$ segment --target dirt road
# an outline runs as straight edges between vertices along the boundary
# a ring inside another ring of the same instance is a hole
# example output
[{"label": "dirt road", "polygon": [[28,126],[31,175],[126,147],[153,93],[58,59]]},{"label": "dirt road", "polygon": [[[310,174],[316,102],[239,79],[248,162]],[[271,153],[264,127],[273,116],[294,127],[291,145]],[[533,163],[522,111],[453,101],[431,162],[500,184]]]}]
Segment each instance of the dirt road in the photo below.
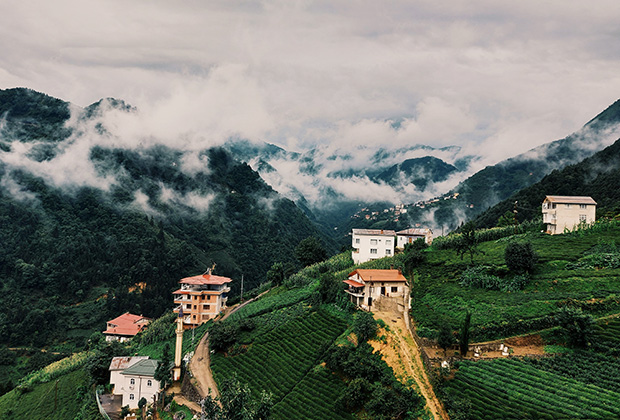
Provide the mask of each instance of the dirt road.
[{"label": "dirt road", "polygon": [[435,420],[449,420],[447,413],[435,395],[426,372],[424,368],[419,349],[405,324],[402,314],[390,312],[374,312],[375,319],[382,319],[389,327],[389,331],[381,332],[386,335],[386,343],[375,341],[370,342],[375,350],[379,350],[388,364],[392,367],[396,375],[403,383],[407,383],[408,379],[412,378],[414,380],[418,390],[426,401],[426,406]]},{"label": "dirt road", "polygon": [[[208,337],[208,333],[202,337],[189,364],[189,368],[193,376],[196,380],[195,384],[198,391],[203,398],[207,396],[211,391],[211,396],[214,398],[219,396],[219,392],[210,367],[210,357]],[[239,305],[228,308],[224,315],[219,321],[224,321],[227,317],[247,304],[261,297],[264,293]]]}]

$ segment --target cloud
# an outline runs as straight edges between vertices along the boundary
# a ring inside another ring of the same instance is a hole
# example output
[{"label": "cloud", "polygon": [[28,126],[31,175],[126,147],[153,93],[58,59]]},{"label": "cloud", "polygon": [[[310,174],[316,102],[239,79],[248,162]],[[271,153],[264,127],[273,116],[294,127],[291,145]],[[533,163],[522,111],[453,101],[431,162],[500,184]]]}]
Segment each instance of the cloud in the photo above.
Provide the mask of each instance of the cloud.
[{"label": "cloud", "polygon": [[[122,99],[138,109],[133,114],[109,109],[100,120],[109,130],[109,136],[98,135],[94,126],[80,126],[83,136],[66,145],[54,159],[42,163],[24,160],[26,151],[15,150],[1,158],[46,174],[59,186],[74,182],[106,188],[115,180],[100,177],[86,159],[89,148],[95,144],[137,149],[163,144],[186,152],[179,165],[189,176],[202,167],[198,152],[233,137],[273,143],[303,153],[317,146],[325,186],[284,162],[273,162],[287,182],[269,179],[286,193],[300,191],[318,203],[324,188],[343,189],[327,175],[346,168],[361,168],[368,164],[377,148],[395,150],[421,144],[436,146],[457,145],[461,151],[432,151],[448,162],[466,155],[480,156],[471,171],[572,133],[620,96],[620,53],[617,24],[620,14],[615,0],[600,0],[596,6],[556,0],[542,3],[529,0],[508,3],[485,0],[451,2],[450,7],[424,0],[383,2],[273,1],[251,2],[231,0],[174,3],[158,0],[144,4],[115,0],[85,3],[76,0],[30,1],[8,0],[0,19],[0,35],[4,41],[0,58],[0,88],[24,86],[85,106],[107,96]],[[352,191],[380,193],[362,177],[347,185]],[[394,197],[395,191],[381,190],[381,194]]]}]

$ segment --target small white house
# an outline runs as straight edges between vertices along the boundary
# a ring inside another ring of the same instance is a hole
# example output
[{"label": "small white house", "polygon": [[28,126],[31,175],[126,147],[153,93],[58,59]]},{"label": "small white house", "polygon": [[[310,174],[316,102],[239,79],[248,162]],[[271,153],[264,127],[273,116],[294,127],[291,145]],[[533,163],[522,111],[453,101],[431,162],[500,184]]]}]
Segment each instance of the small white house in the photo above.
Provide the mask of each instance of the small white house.
[{"label": "small white house", "polygon": [[591,197],[577,196],[546,196],[542,204],[543,223],[546,223],[546,232],[553,235],[564,233],[565,229],[571,230],[576,226],[580,224],[590,224],[595,221],[596,209],[596,203]]},{"label": "small white house", "polygon": [[128,405],[130,409],[138,408],[138,403],[141,398],[145,398],[148,403],[152,403],[160,390],[160,384],[154,377],[159,361],[154,359],[139,356],[137,357],[117,357],[113,358],[110,366],[110,383],[114,386],[113,395],[122,397],[122,406]]},{"label": "small white house", "polygon": [[354,263],[358,264],[372,260],[394,255],[395,243],[395,231],[391,230],[367,229],[352,229],[352,245],[353,249],[352,256]]},{"label": "small white house", "polygon": [[403,230],[396,233],[397,239],[397,248],[404,248],[406,244],[410,244],[414,242],[419,239],[423,239],[427,245],[431,245],[433,238],[433,233],[431,229],[425,228],[412,228]]}]

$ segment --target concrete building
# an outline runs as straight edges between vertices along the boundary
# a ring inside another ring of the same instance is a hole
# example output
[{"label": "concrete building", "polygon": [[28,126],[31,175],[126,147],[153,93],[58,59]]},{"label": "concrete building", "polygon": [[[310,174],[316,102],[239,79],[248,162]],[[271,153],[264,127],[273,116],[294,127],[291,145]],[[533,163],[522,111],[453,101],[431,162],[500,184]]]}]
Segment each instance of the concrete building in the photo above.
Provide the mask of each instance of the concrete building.
[{"label": "concrete building", "polygon": [[134,315],[127,312],[118,317],[107,322],[107,328],[103,333],[106,337],[106,341],[117,341],[124,342],[130,339],[145,328],[152,319],[138,315]]},{"label": "concrete building", "polygon": [[[350,295],[351,302],[360,308],[369,311],[376,307],[385,306],[386,304],[401,305],[407,310],[409,306],[409,289],[406,279],[400,270],[391,269],[387,270],[363,269],[357,269],[348,275],[348,279],[343,281],[349,287],[344,291]],[[403,310],[402,306],[399,310]]]},{"label": "concrete building", "polygon": [[179,305],[173,310],[178,314],[182,306],[183,322],[184,329],[193,328],[220,314],[225,309],[228,296],[230,289],[227,284],[232,281],[230,278],[212,275],[210,270],[205,273],[206,274],[184,278],[180,282],[181,288],[173,292],[174,296],[174,303]]},{"label": "concrete building", "polygon": [[128,405],[130,409],[136,409],[141,398],[145,398],[148,403],[153,403],[154,397],[160,390],[160,383],[154,379],[154,374],[159,362],[158,360],[151,359],[147,356],[136,356],[134,357],[114,357],[109,367],[110,373],[110,384],[113,385],[113,395],[122,397],[122,406]]},{"label": "concrete building", "polygon": [[352,245],[353,249],[352,256],[354,263],[358,264],[376,259],[394,255],[396,233],[392,230],[366,229],[352,229]]},{"label": "concrete building", "polygon": [[591,197],[577,196],[546,196],[542,204],[543,223],[546,223],[546,232],[553,235],[564,233],[565,230],[572,230],[576,226],[580,224],[590,224],[595,221],[596,211],[596,203]]},{"label": "concrete building", "polygon": [[431,229],[425,228],[411,228],[397,232],[396,231],[397,241],[397,247],[403,249],[406,244],[410,244],[419,239],[423,239],[427,245],[432,244],[433,238],[433,233]]}]

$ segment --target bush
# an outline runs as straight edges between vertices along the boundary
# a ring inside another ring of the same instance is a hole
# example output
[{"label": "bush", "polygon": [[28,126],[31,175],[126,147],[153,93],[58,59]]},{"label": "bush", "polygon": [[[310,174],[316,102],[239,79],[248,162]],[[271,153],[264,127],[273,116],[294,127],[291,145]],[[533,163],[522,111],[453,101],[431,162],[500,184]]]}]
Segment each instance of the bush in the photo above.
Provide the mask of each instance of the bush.
[{"label": "bush", "polygon": [[537,263],[538,257],[532,246],[531,242],[522,242],[512,241],[507,246],[505,250],[505,260],[506,264],[511,271],[518,274],[531,273]]},{"label": "bush", "polygon": [[375,337],[377,332],[377,324],[371,313],[365,312],[358,312],[354,317],[353,325],[353,329],[358,339],[358,345],[366,341]]},{"label": "bush", "polygon": [[584,313],[580,308],[564,307],[558,311],[557,316],[558,322],[562,329],[569,345],[577,347],[585,347],[589,346],[592,337],[595,331],[595,322],[593,317],[589,314]]}]

